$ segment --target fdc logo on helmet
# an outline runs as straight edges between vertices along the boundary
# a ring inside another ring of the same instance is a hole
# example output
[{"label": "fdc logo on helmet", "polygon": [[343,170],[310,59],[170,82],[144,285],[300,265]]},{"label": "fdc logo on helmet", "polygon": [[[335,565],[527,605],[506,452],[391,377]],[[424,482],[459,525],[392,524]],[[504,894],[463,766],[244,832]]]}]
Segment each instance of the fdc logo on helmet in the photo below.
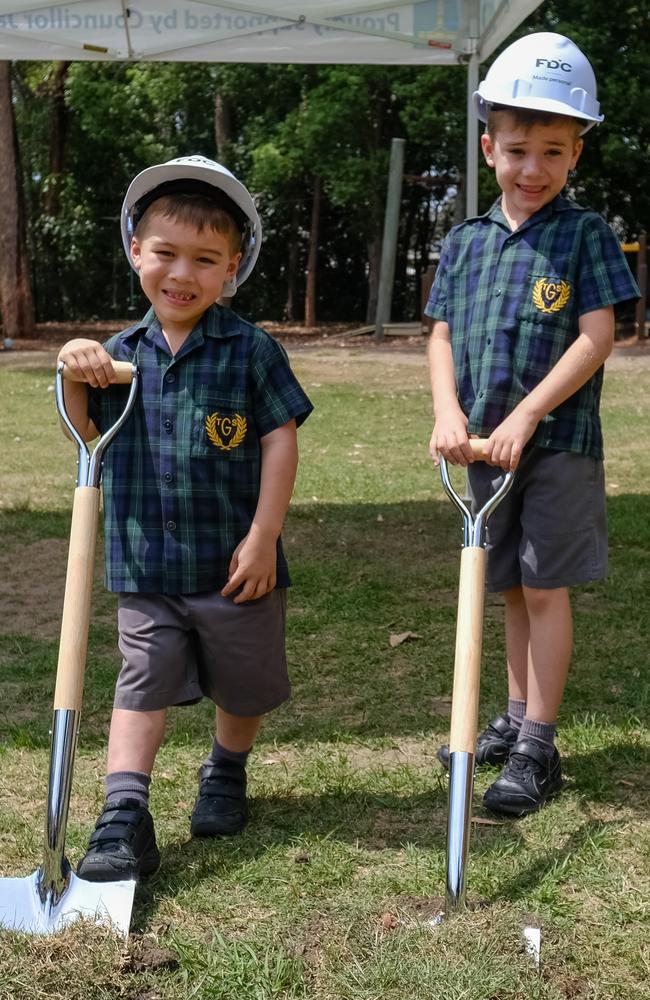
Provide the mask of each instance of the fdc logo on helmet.
[{"label": "fdc logo on helmet", "polygon": [[560,69],[566,72],[571,72],[572,68],[571,64],[564,62],[560,62],[557,60],[549,60],[541,57],[536,59],[536,67],[539,67],[543,65],[550,70],[555,70]]}]

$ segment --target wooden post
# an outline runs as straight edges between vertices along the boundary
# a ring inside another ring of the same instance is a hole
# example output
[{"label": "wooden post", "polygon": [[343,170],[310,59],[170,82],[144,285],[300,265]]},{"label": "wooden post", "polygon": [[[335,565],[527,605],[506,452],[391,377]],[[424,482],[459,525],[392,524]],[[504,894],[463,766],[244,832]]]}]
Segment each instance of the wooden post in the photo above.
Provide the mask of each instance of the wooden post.
[{"label": "wooden post", "polygon": [[386,199],[377,307],[375,317],[375,340],[383,341],[383,326],[390,322],[392,298],[395,269],[395,261],[398,237],[402,186],[405,139],[393,138],[391,144],[388,186]]},{"label": "wooden post", "polygon": [[647,285],[647,246],[646,233],[642,232],[639,237],[638,246],[636,277],[641,294],[636,306],[636,325],[639,341],[645,340],[646,336]]}]

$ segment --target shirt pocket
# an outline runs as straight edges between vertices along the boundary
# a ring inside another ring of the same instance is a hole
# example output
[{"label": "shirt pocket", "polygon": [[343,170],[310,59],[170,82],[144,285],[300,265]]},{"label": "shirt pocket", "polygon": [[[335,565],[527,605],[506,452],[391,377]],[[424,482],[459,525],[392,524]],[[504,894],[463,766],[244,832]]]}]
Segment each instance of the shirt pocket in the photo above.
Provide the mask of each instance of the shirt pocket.
[{"label": "shirt pocket", "polygon": [[245,392],[218,393],[208,389],[198,393],[195,404],[192,425],[190,454],[192,458],[210,458],[216,461],[234,462],[251,461],[257,453],[257,436],[254,428]]},{"label": "shirt pocket", "polygon": [[541,326],[570,324],[575,312],[576,304],[575,299],[576,295],[573,283],[569,278],[553,270],[535,270],[528,272],[524,287],[524,293],[521,298],[517,312],[517,319],[521,322],[530,322]]},{"label": "shirt pocket", "polygon": [[516,352],[520,369],[517,373],[529,389],[548,373],[564,353],[577,334],[576,294],[572,281],[555,270],[536,270],[528,273],[517,313],[518,333],[518,348]]}]

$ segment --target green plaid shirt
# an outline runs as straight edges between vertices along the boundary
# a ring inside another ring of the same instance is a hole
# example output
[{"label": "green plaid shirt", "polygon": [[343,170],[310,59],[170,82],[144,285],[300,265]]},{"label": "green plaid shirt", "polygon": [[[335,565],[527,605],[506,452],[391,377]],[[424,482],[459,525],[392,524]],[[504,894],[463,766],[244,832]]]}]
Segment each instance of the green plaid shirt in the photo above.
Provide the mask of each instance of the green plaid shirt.
[{"label": "green plaid shirt", "polygon": [[[292,372],[284,349],[270,335],[228,310],[215,305],[206,312],[176,355],[172,356],[153,310],[137,325],[108,340],[105,348],[117,360],[136,360],[141,382],[134,411],[109,447],[103,465],[106,585],[112,591],[178,594],[220,589],[227,580],[229,561],[236,546],[248,531],[258,502],[261,462],[260,438],[295,418],[299,426],[313,408]],[[99,429],[112,425],[123,410],[129,387],[113,386],[106,390],[89,390],[89,414]],[[290,580],[280,540],[277,549],[277,586],[289,586]]]},{"label": "green plaid shirt", "polygon": [[[639,291],[612,229],[598,216],[559,195],[512,232],[497,201],[487,213],[452,229],[446,240],[425,314],[449,324],[459,401],[469,420],[468,431],[487,437],[516,406],[544,378],[578,336],[580,315],[639,297]],[[599,412],[603,367],[577,392],[540,421],[532,442],[540,446],[602,458],[603,449]]]}]

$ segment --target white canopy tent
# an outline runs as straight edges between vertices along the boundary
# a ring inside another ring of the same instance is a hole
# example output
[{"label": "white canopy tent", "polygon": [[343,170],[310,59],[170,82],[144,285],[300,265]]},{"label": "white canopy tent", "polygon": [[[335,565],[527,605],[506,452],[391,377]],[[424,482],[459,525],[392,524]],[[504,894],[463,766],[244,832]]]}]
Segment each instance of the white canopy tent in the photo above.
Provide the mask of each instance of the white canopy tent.
[{"label": "white canopy tent", "polygon": [[36,0],[0,0],[0,59],[78,60],[82,59],[235,62],[419,64],[456,64],[465,62],[474,54],[485,60],[541,0],[419,0],[384,2],[378,0],[325,0],[316,3],[303,0],[137,0],[71,0],[55,3],[40,3]]},{"label": "white canopy tent", "polygon": [[[541,0],[397,0],[193,0],[65,0],[48,4],[33,0],[0,0],[0,60],[71,60],[244,62],[427,65],[467,65],[468,113],[466,179],[466,214],[477,213],[478,148],[476,122],[470,99],[478,84],[479,66],[539,4]],[[392,286],[392,275],[382,273],[380,284]]]}]

